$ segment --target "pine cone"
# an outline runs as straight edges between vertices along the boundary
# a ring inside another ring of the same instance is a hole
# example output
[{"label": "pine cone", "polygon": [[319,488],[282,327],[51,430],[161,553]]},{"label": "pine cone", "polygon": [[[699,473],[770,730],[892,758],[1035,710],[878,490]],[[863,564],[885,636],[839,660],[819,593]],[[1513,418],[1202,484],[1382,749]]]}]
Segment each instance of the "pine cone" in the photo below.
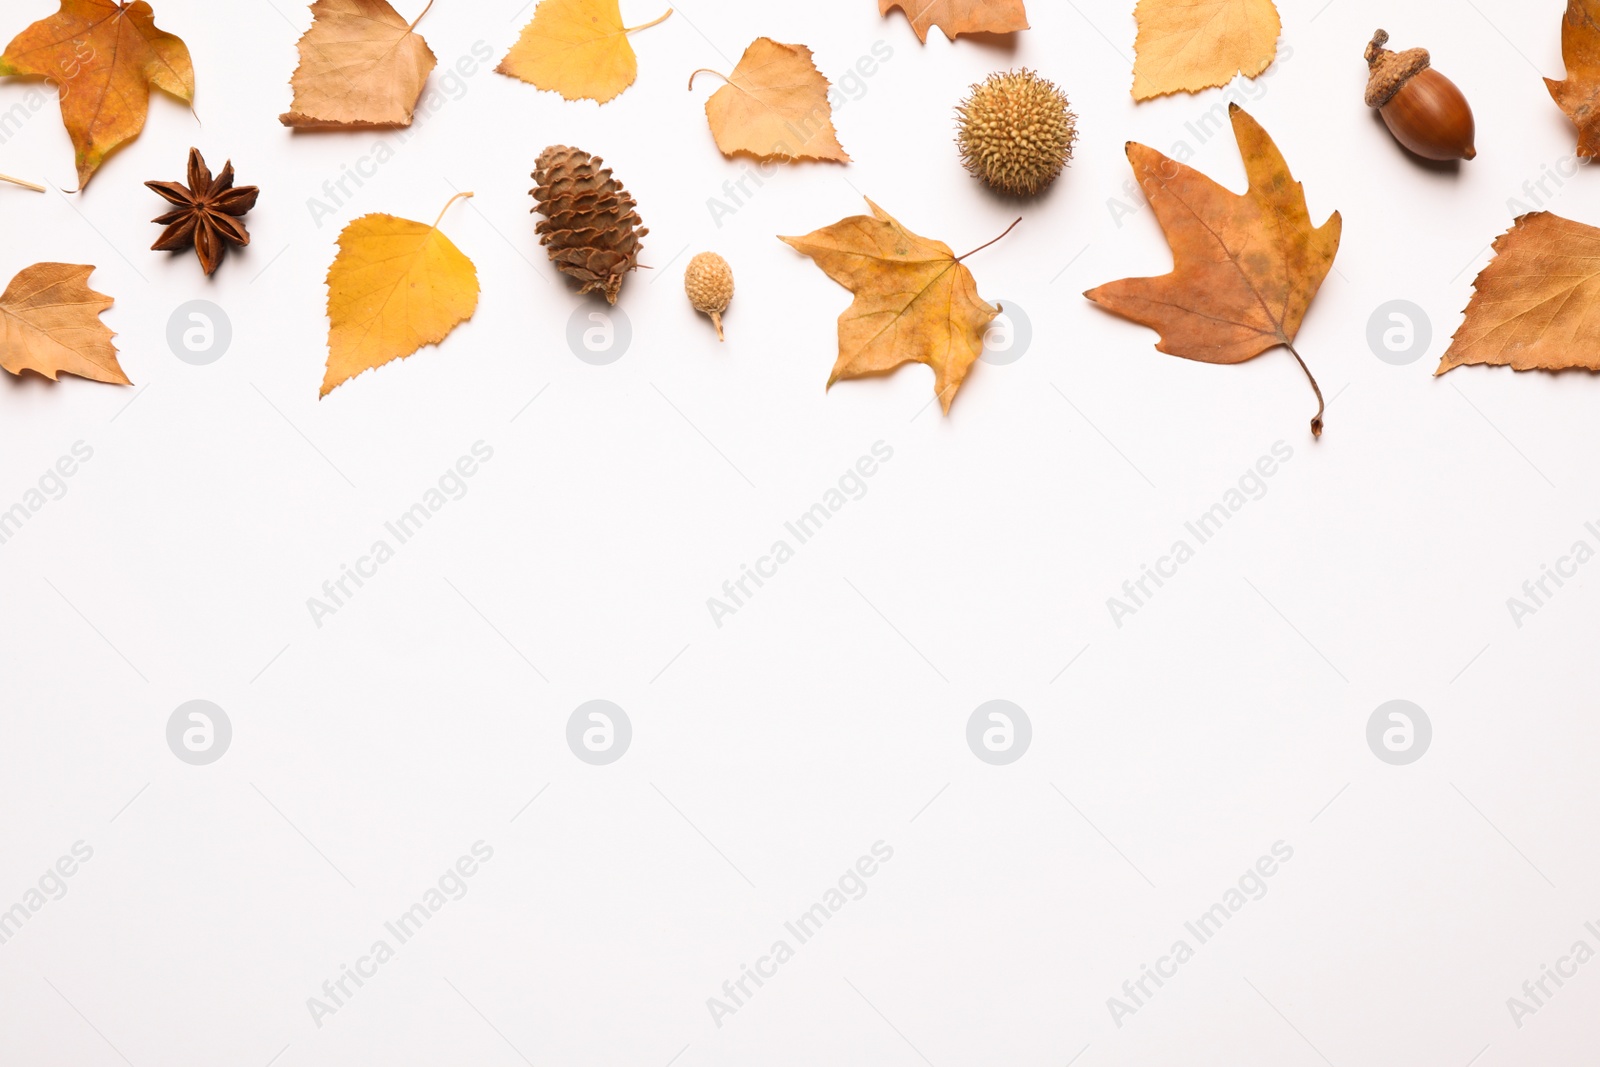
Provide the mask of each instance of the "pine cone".
[{"label": "pine cone", "polygon": [[642,238],[650,231],[641,224],[634,199],[603,164],[603,160],[579,149],[563,146],[550,146],[539,157],[533,177],[538,186],[530,192],[544,218],[536,228],[553,264],[562,272],[582,283],[581,293],[602,290],[611,305],[616,303],[624,275],[636,268]]}]

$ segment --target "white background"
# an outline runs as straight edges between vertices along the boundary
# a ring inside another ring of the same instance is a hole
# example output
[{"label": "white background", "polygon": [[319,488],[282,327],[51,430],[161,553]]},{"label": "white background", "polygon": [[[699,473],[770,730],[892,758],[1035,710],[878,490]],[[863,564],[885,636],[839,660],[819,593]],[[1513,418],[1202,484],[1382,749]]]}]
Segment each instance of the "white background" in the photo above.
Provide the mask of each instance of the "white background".
[{"label": "white background", "polygon": [[[1100,282],[1168,270],[1167,246],[1129,179],[1122,143],[1191,144],[1196,167],[1237,190],[1244,177],[1231,134],[1193,136],[1224,93],[1131,102],[1132,0],[1036,0],[1016,41],[917,39],[869,0],[787,4],[695,0],[635,40],[639,83],[609,106],[568,102],[491,71],[529,16],[517,0],[441,0],[420,26],[445,70],[482,40],[493,55],[333,217],[317,223],[306,202],[391,134],[292,134],[278,124],[307,11],[289,0],[160,0],[157,21],[193,50],[198,112],[154,98],[146,129],[77,196],[0,188],[0,277],[40,260],[92,263],[133,389],[32,377],[0,381],[0,509],[17,502],[79,440],[95,455],[0,552],[0,908],[10,907],[79,839],[95,856],[0,952],[0,1059],[14,1065],[632,1064],[1068,1064],[1488,1065],[1572,1063],[1593,1046],[1600,963],[1592,963],[1518,1030],[1505,1003],[1600,919],[1594,682],[1595,595],[1588,569],[1518,629],[1505,603],[1600,519],[1600,380],[1473,368],[1430,378],[1496,235],[1527,207],[1600,223],[1599,178],[1570,166],[1575,134],[1538,77],[1561,74],[1559,0],[1286,0],[1282,61],[1269,79],[1234,86],[1303,180],[1315,220],[1342,212],[1345,241],[1298,345],[1333,400],[1321,442],[1310,439],[1311,392],[1286,352],[1223,368],[1158,354],[1151,331],[1100,312],[1079,295]],[[1070,93],[1083,132],[1071,170],[1007,240],[968,261],[983,295],[1024,309],[1032,347],[1010,366],[979,364],[945,418],[923,366],[824,391],[847,294],[779,241],[863,211],[862,194],[961,253],[994,237],[1018,214],[958,167],[950,111],[972,81],[1011,65],[1035,66]],[[443,224],[482,276],[481,308],[441,345],[317,397],[326,355],[325,276],[341,226],[368,211],[430,221],[457,188],[478,193]],[[706,203],[747,168],[715,151],[689,71],[730,67],[757,35],[808,44],[834,80],[882,41],[893,53],[835,118],[852,165],[784,168],[719,228]],[[536,245],[527,173],[550,142],[601,153],[640,202],[649,264],[623,290],[633,347],[606,368],[580,362],[564,339],[579,300]],[[1363,46],[1380,23],[1401,47],[1424,44],[1477,108],[1480,158],[1454,172],[1409,160],[1363,105]],[[249,248],[206,281],[194,258],[149,252],[161,203],[141,182],[179,178],[191,143],[262,189]],[[745,608],[716,628],[705,603],[881,439],[895,457]],[[480,839],[495,858],[339,1012],[315,1026],[307,1002]],[[1294,458],[1142,611],[1115,626],[1105,604],[1281,440]],[[306,605],[480,439],[495,457],[348,605],[316,627]],[[738,1013],[715,1025],[706,1005],[880,839],[895,858]],[[1117,1027],[1106,1005],[1280,839],[1295,856],[1148,1004]],[[48,85],[42,107],[0,146],[0,170],[72,188],[71,150]],[[1410,767],[1387,766],[1366,746],[1368,716],[1396,697],[1417,702],[1433,720],[1432,750]],[[192,768],[167,750],[167,717],[196,697],[225,708],[235,737],[220,763]],[[572,709],[600,697],[627,709],[633,747],[606,768],[580,763],[564,740]],[[701,249],[720,250],[739,275],[725,346],[683,298],[682,266]],[[971,711],[1000,697],[1027,710],[1033,746],[1007,768],[980,763],[964,740]],[[192,298],[225,308],[235,340],[213,366],[180,363],[166,343],[168,317]],[[1380,362],[1366,342],[1372,312],[1398,298],[1427,309],[1433,344],[1408,367]],[[3,37],[54,10],[50,0],[6,0]],[[0,113],[41,86],[0,83]],[[662,5],[626,0],[630,25],[657,17]]]}]

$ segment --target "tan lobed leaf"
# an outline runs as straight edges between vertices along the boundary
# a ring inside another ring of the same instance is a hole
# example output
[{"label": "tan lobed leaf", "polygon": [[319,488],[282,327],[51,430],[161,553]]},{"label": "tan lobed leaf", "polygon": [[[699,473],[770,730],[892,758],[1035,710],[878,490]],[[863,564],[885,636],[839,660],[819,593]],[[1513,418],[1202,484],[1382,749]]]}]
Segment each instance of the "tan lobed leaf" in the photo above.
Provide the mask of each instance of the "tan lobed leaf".
[{"label": "tan lobed leaf", "polygon": [[[850,158],[840,144],[831,120],[831,106],[828,100],[829,82],[815,67],[811,50],[803,45],[782,44],[764,36],[750,44],[726,84],[707,100],[706,111],[717,145],[726,157],[743,152],[761,159],[810,160],[849,162]],[[697,74],[714,72],[701,70],[690,77],[691,91]]]},{"label": "tan lobed leaf", "polygon": [[1281,20],[1273,0],[1139,0],[1135,13],[1138,30],[1135,46],[1133,96],[1137,101],[1175,92],[1197,92],[1206,88],[1226,85],[1239,73],[1252,78],[1266,70],[1275,59]]},{"label": "tan lobed leaf", "polygon": [[314,21],[298,43],[300,62],[290,82],[294,92],[292,110],[280,116],[282,125],[297,128],[350,128],[409,126],[427,79],[437,63],[435,55],[414,28],[432,6],[432,0],[414,22],[407,23],[386,0],[316,0],[311,6]]},{"label": "tan lobed leaf", "polygon": [[[444,211],[432,226],[383,214],[371,214],[352,221],[339,236],[340,251],[328,273],[329,356],[321,396],[355,376],[439,342],[476,311],[480,291],[475,265],[438,229]],[[445,210],[458,199],[473,195],[467,192],[452,198]]]},{"label": "tan lobed leaf", "polygon": [[92,290],[85,283],[95,267],[57,263],[39,263],[20,271],[0,297],[0,367],[17,376],[29,369],[56,381],[61,372],[112,384],[131,385],[119,364],[111,330],[98,317],[114,303],[110,297]]},{"label": "tan lobed leaf", "polygon": [[[1294,180],[1280,151],[1261,126],[1237,105],[1230,105],[1230,115],[1250,186],[1244,195],[1234,194],[1198,172],[1146,146],[1130,143],[1126,153],[1173,251],[1174,270],[1163,277],[1122,279],[1084,294],[1108,310],[1159,331],[1158,350],[1192,360],[1220,364],[1238,364],[1282,344],[1305,366],[1292,345],[1311,303],[1333,263],[1340,241],[1343,223],[1337,211],[1320,227],[1312,227],[1302,185]],[[1322,395],[1312,378],[1320,406],[1311,428],[1319,436],[1322,428]]]},{"label": "tan lobed leaf", "polygon": [[1578,128],[1579,138],[1577,151],[1580,156],[1593,158],[1600,154],[1600,0],[1568,0],[1562,28],[1562,50],[1568,78],[1560,82],[1546,77],[1545,82],[1552,97]]},{"label": "tan lobed leaf", "polygon": [[886,15],[897,7],[905,13],[920,41],[925,43],[930,29],[936,25],[952,42],[958,35],[982,33],[1006,34],[1029,28],[1023,0],[879,0],[880,15]]},{"label": "tan lobed leaf", "polygon": [[496,71],[556,92],[568,100],[591,99],[603,104],[615,98],[632,85],[637,76],[637,59],[627,35],[658,24],[671,15],[672,10],[654,21],[636,27],[624,27],[618,0],[541,0],[531,20]]},{"label": "tan lobed leaf", "polygon": [[63,121],[74,143],[79,186],[84,187],[108,154],[140,133],[146,120],[151,85],[192,104],[195,90],[194,74],[188,49],[182,40],[155,27],[152,8],[143,0],[122,4],[107,0],[60,0],[60,11],[29,26],[12,41],[0,57],[0,75],[28,75],[46,78],[58,85]]},{"label": "tan lobed leaf", "polygon": [[1583,369],[1600,372],[1600,230],[1547,212],[1523,214],[1494,244],[1494,258],[1476,278],[1464,321],[1441,360],[1436,375],[1468,364],[1509,366],[1518,371]]},{"label": "tan lobed leaf", "polygon": [[886,373],[907,362],[921,362],[934,368],[936,393],[946,413],[973,363],[982,355],[986,329],[1001,310],[980,299],[973,276],[946,244],[914,234],[869,199],[872,216],[853,216],[806,236],[779,238],[813,260],[830,277],[856,295],[854,301],[839,319],[839,357],[828,382]]}]

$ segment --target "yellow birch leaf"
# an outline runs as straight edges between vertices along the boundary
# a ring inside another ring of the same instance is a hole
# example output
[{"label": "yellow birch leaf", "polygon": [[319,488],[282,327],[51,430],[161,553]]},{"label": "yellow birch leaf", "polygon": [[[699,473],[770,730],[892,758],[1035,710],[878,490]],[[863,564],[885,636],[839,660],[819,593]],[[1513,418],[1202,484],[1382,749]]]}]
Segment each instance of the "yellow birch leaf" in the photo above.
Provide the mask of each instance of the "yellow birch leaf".
[{"label": "yellow birch leaf", "polygon": [[427,79],[437,63],[435,55],[414,28],[433,3],[409,25],[386,0],[317,0],[310,6],[315,20],[298,43],[300,62],[290,82],[295,92],[291,111],[279,117],[283,125],[296,128],[328,128],[409,126]]},{"label": "yellow birch leaf", "polygon": [[1197,92],[1206,88],[1226,85],[1239,73],[1252,78],[1266,70],[1274,61],[1282,22],[1273,0],[1140,0],[1134,13],[1138,28],[1135,49],[1133,96],[1138,101],[1176,92]]},{"label": "yellow birch leaf", "polygon": [[61,372],[112,384],[131,385],[119,364],[112,333],[98,317],[114,303],[111,297],[91,290],[86,283],[93,266],[41,262],[21,271],[0,296],[0,367],[17,376],[30,369],[56,381]]},{"label": "yellow birch leaf", "polygon": [[[328,273],[329,356],[321,396],[327,396],[333,389],[356,376],[441,341],[476,310],[480,290],[475,265],[438,229],[444,211],[432,226],[383,214],[371,214],[352,221],[339,236],[340,251]],[[472,193],[463,193],[452,199],[449,204]]]},{"label": "yellow birch leaf", "polygon": [[80,189],[86,185],[106,156],[141,132],[147,117],[150,87],[158,88],[190,104],[194,100],[195,82],[189,51],[181,39],[156,28],[151,6],[143,0],[122,4],[108,0],[60,0],[60,11],[29,26],[10,43],[0,58],[0,75],[40,76],[58,85],[62,117],[76,150],[76,165]]},{"label": "yellow birch leaf", "polygon": [[615,98],[633,84],[637,75],[637,59],[627,35],[663,22],[672,11],[649,23],[631,28],[624,26],[618,0],[541,0],[533,17],[496,71],[520,79],[541,89],[557,92],[567,100],[590,99],[603,104]]},{"label": "yellow birch leaf", "polygon": [[[764,36],[750,44],[726,84],[707,100],[706,111],[717,145],[726,157],[743,152],[761,159],[851,161],[839,142],[832,121],[828,94],[830,83],[815,66],[811,50],[803,45],[782,44]],[[695,75],[715,71],[696,71],[689,81],[692,90]]]},{"label": "yellow birch leaf", "polygon": [[839,354],[828,385],[841,380],[886,373],[909,361],[927,364],[934,369],[936,394],[946,413],[973,363],[983,354],[985,331],[1002,310],[980,299],[973,276],[946,244],[914,234],[869,199],[872,216],[853,216],[804,237],[779,238],[810,258],[830,277],[855,295],[855,300],[839,319]]}]

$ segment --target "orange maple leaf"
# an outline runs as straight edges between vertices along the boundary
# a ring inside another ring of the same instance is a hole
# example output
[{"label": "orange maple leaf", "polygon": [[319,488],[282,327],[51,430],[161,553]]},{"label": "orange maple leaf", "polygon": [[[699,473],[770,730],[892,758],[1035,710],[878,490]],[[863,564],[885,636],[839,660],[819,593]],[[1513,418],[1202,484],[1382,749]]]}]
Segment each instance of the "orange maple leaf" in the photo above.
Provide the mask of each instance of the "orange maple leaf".
[{"label": "orange maple leaf", "polygon": [[0,57],[0,75],[39,76],[58,85],[62,118],[75,146],[79,188],[84,187],[109,153],[141,133],[147,114],[151,85],[192,104],[195,90],[194,70],[184,41],[155,27],[152,7],[143,0],[123,4],[107,0],[62,0],[58,13],[34,23],[15,38]]},{"label": "orange maple leaf", "polygon": [[1294,180],[1280,151],[1261,126],[1237,105],[1230,105],[1230,115],[1250,185],[1245,195],[1234,194],[1202,174],[1146,146],[1129,143],[1127,154],[1173,250],[1174,271],[1162,277],[1125,279],[1096,288],[1084,295],[1107,309],[1160,332],[1159,351],[1215,365],[1243,363],[1278,345],[1286,346],[1309,378],[1320,404],[1311,430],[1320,437],[1324,407],[1320,388],[1292,344],[1311,303],[1333,263],[1340,241],[1343,223],[1337,211],[1320,227],[1312,227],[1302,185]]}]

